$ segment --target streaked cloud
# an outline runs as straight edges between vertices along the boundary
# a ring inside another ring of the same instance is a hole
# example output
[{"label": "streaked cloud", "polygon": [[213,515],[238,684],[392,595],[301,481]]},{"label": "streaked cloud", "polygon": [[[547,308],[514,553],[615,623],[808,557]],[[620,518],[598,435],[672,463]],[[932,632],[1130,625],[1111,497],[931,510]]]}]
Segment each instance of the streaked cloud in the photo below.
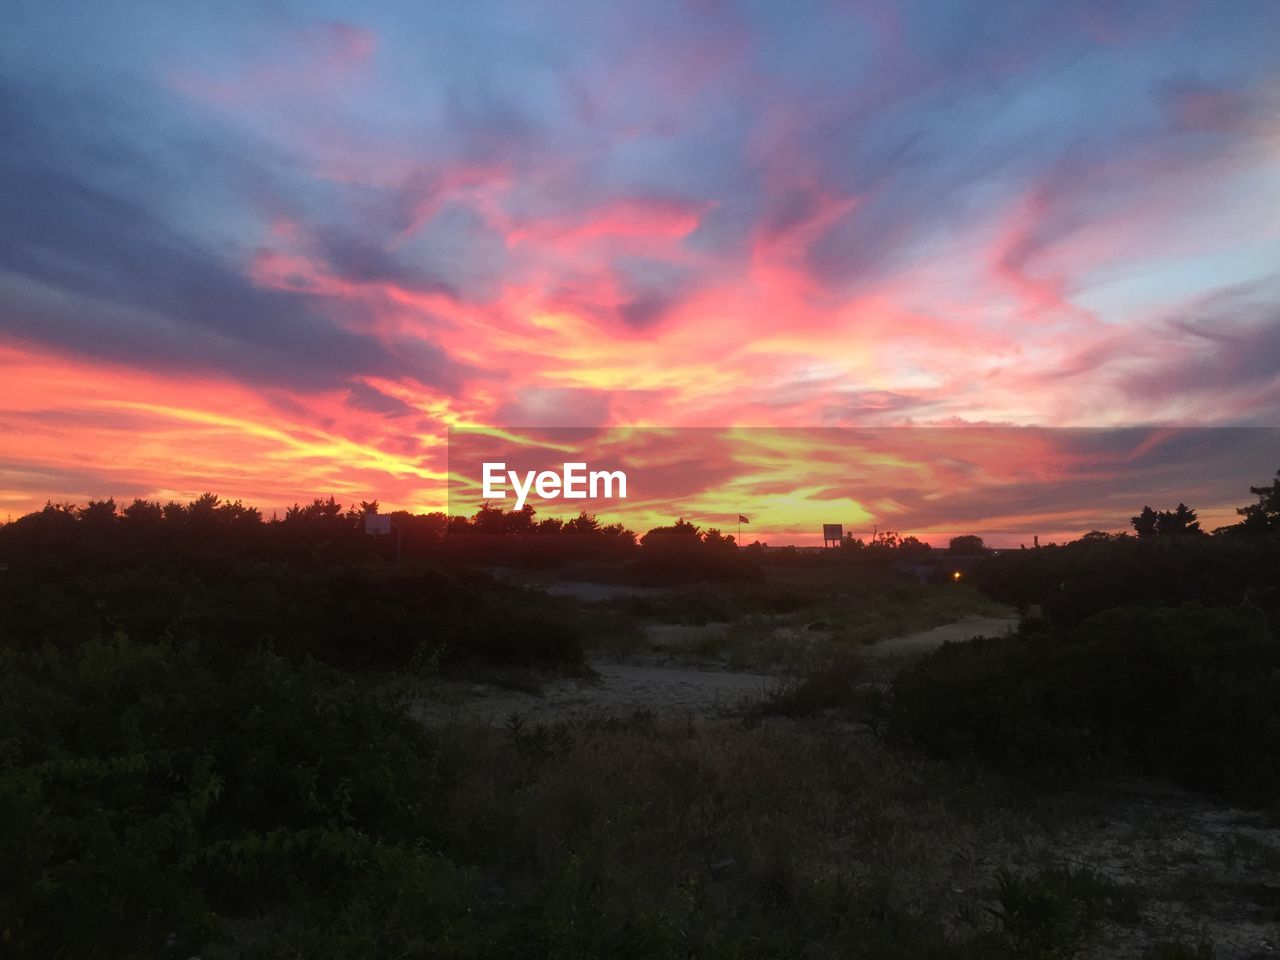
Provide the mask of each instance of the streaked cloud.
[{"label": "streaked cloud", "polygon": [[1280,9],[1267,0],[969,4],[855,2],[806,6],[668,1],[608,12],[586,3],[469,5],[124,5],[112,14],[13,6],[0,39],[0,453],[3,511],[114,493],[189,497],[207,488],[272,507],[328,493],[420,509],[443,505],[443,439],[449,425],[875,426],[930,423],[1274,425],[1280,417],[1280,49]]}]

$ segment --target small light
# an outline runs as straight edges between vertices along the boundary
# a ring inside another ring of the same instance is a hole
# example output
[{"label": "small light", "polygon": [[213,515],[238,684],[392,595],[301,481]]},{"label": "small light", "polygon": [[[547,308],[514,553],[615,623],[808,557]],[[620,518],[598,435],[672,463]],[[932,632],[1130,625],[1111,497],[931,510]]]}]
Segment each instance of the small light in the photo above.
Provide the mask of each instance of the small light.
[{"label": "small light", "polygon": [[960,571],[955,571],[952,575],[953,582],[960,580],[962,575]]}]

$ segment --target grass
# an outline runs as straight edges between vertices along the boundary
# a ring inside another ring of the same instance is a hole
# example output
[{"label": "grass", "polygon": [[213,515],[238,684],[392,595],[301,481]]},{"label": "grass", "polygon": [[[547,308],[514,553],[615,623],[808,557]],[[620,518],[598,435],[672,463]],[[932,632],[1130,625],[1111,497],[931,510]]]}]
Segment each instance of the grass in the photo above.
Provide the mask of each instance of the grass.
[{"label": "grass", "polygon": [[[1154,881],[1140,851],[1107,850],[1106,858],[1138,861],[1134,878],[1120,883],[1070,855],[1070,841],[1060,837],[1061,808],[1041,805],[1041,788],[976,772],[965,757],[939,764],[850,728],[849,719],[879,727],[890,695],[859,656],[866,643],[976,614],[1005,615],[1006,609],[976,602],[965,586],[911,584],[873,600],[781,583],[720,622],[672,623],[665,652],[674,659],[787,672],[789,676],[764,704],[742,704],[718,723],[640,715],[540,725],[515,716],[499,731],[454,731],[468,742],[458,750],[482,768],[468,774],[458,815],[485,819],[466,828],[487,880],[505,901],[535,903],[577,917],[572,928],[538,923],[521,929],[534,951],[568,956],[619,955],[687,956],[795,956],[794,943],[810,943],[812,956],[1047,958],[1109,955],[1118,937],[1151,960],[1213,957],[1213,946],[1152,921],[1143,901],[1153,897],[1211,917],[1226,897],[1256,918],[1269,914],[1271,886],[1234,881],[1235,860],[1214,864],[1194,897]],[[641,626],[683,595],[625,597],[592,608],[618,656],[647,652]],[[734,591],[716,587],[691,606],[700,621],[733,609]],[[634,903],[646,904],[646,918],[637,929]]]},{"label": "grass", "polygon": [[[1133,930],[1144,884],[1110,881],[1081,862],[1068,861],[1063,817],[998,777],[914,755],[828,714],[860,686],[855,667],[795,687],[787,709],[746,722],[636,713],[539,723],[517,713],[495,728],[453,723],[425,733],[398,721],[377,675],[347,675],[267,657],[236,684],[202,669],[194,655],[120,641],[80,648],[68,699],[23,693],[29,737],[41,717],[68,730],[67,748],[81,750],[88,730],[104,737],[103,761],[15,766],[15,789],[37,775],[48,782],[22,822],[38,832],[50,806],[77,814],[58,829],[93,830],[92,842],[118,844],[104,884],[132,875],[137,837],[128,830],[99,835],[98,819],[115,804],[127,827],[133,793],[148,781],[114,740],[116,709],[82,726],[89,705],[118,704],[167,756],[176,715],[219,745],[210,762],[198,758],[155,824],[141,881],[127,885],[139,919],[170,889],[208,896],[207,875],[224,889],[208,911],[195,903],[183,948],[206,957],[362,957],[366,956],[724,958],[834,956],[968,960],[1103,956],[1113,927]],[[189,818],[197,799],[205,813],[185,829],[207,833],[184,863],[168,863],[173,816]],[[237,809],[259,810],[266,790],[297,797],[296,809],[283,819],[241,821]],[[16,956],[44,956],[48,939],[35,926],[22,931]],[[43,858],[52,841],[13,830],[6,839]],[[431,658],[424,655],[419,676],[394,692],[409,700],[409,683],[436,690]],[[67,889],[88,858],[63,860]],[[1223,848],[1216,868],[1255,856]],[[297,896],[261,900],[281,890],[282,878],[298,888]],[[92,817],[78,815],[85,800],[109,804]],[[1242,887],[1232,894],[1256,899],[1264,890]],[[1230,880],[1230,869],[1206,877],[1205,884]],[[142,918],[117,933],[126,943]],[[0,801],[12,803],[27,795],[11,789]],[[166,903],[166,923],[176,922],[176,907]],[[14,910],[33,926],[36,913]],[[248,877],[256,896],[241,896]]]},{"label": "grass", "polygon": [[771,692],[767,700],[754,708],[765,714],[792,717],[810,717],[834,711],[845,717],[867,721],[872,718],[881,694],[880,686],[867,682],[868,673],[865,662],[856,655],[845,655],[805,675],[789,678]]},{"label": "grass", "polygon": [[1241,912],[1267,924],[1280,924],[1280,885],[1265,882],[1260,879],[1226,879],[1214,876],[1201,868],[1196,868],[1182,873],[1170,884],[1169,891],[1171,896],[1183,902],[1198,905],[1207,909],[1217,904],[1231,903]]},{"label": "grass", "polygon": [[1132,924],[1138,921],[1138,899],[1135,891],[1108,880],[1088,867],[1051,867],[1029,875],[1002,870],[996,875],[995,904],[986,909],[998,923],[1000,933],[1020,952],[1033,956],[1054,956],[1074,953],[1078,944],[1104,919]]},{"label": "grass", "polygon": [[1181,940],[1175,941],[1164,941],[1150,946],[1144,951],[1143,960],[1215,960],[1216,953],[1211,942],[1205,941],[1192,942]]},{"label": "grass", "polygon": [[[1150,943],[1152,957],[1201,957],[1199,941],[1184,941],[1187,918],[1221,916],[1212,899],[1189,901],[1157,881],[1167,868],[1155,844],[1093,846],[1097,818],[1130,816],[1138,829],[1146,808],[1098,807],[1091,794],[1074,806],[1059,796],[1047,801],[1013,783],[956,764],[924,760],[819,711],[816,715],[757,716],[755,723],[656,716],[651,713],[537,724],[516,716],[497,729],[452,728],[443,752],[464,758],[466,770],[447,817],[497,901],[537,906],[520,929],[531,956],[831,956],[1023,960],[1112,955],[1121,943],[1135,957]],[[1224,887],[1236,863],[1225,852],[1205,864],[1201,889],[1257,904],[1264,889]],[[1095,857],[1106,857],[1108,873],[1100,872]]]},{"label": "grass", "polygon": [[[552,897],[554,902],[529,935],[532,954],[553,944],[567,955],[626,955],[631,904],[647,904],[665,923],[648,936],[675,937],[696,955],[712,955],[741,939],[777,945],[814,940],[841,949],[869,937],[891,957],[907,943],[941,949],[952,904],[953,861],[935,843],[944,834],[954,847],[1008,841],[1019,829],[1017,816],[971,798],[945,807],[928,802],[946,773],[908,758],[887,756],[872,742],[852,742],[841,728],[821,722],[785,728],[765,724],[748,730],[733,722],[687,722],[642,714],[628,719],[538,726],[513,717],[503,729],[458,731],[458,751],[476,764],[462,783],[451,815],[501,898]],[[556,925],[566,916],[579,917],[573,936]],[[971,789],[956,781],[957,796]]]},{"label": "grass", "polygon": [[[770,569],[770,583],[750,587],[704,584],[682,590],[612,598],[588,607],[591,620],[587,643],[594,650],[621,657],[652,653],[688,663],[716,663],[740,670],[764,670],[806,675],[858,648],[973,616],[1011,616],[1011,609],[981,597],[969,584],[924,584],[884,571],[855,568],[803,570]],[[656,642],[646,636],[647,626],[655,625]]]},{"label": "grass", "polygon": [[[0,838],[0,864],[23,858],[22,902],[0,894],[0,933],[16,929],[15,956],[48,954],[49,932],[79,937],[65,955],[113,930],[122,955],[144,927],[151,955],[169,941],[151,917],[181,926],[180,948],[207,957],[702,958],[849,957],[882,960],[1025,960],[1110,955],[1117,936],[1151,960],[1209,960],[1213,946],[1186,939],[1185,916],[1220,924],[1225,900],[1253,921],[1276,922],[1275,845],[1256,830],[1229,835],[1173,884],[1162,834],[1185,834],[1194,817],[1153,822],[1141,805],[1131,808],[1132,840],[1098,841],[1099,824],[1115,807],[1078,808],[1026,781],[971,762],[973,750],[930,758],[875,733],[894,705],[859,657],[867,643],[973,614],[1002,614],[961,585],[924,586],[871,571],[789,571],[765,588],[708,588],[631,596],[589,607],[539,600],[525,624],[533,640],[556,651],[566,622],[594,648],[626,656],[647,652],[646,622],[665,620],[685,631],[670,655],[789,673],[767,702],[715,719],[649,712],[539,722],[515,711],[492,729],[456,720],[429,730],[404,722],[401,706],[444,694],[441,675],[537,695],[555,678],[589,672],[575,656],[532,670],[527,658],[455,657],[450,644],[517,652],[526,636],[516,629],[492,636],[481,617],[461,617],[453,633],[416,639],[401,670],[343,671],[259,653],[229,674],[216,642],[203,647],[115,639],[11,656],[6,707],[18,738],[0,743],[0,820],[20,826]],[[916,709],[980,705],[990,685],[959,683],[971,674],[950,669],[917,678]],[[984,678],[997,667],[978,646],[938,658]],[[130,910],[105,927],[93,911],[123,885]],[[42,870],[63,885],[41,914],[30,909]],[[138,800],[159,796],[165,805],[140,820]]]}]

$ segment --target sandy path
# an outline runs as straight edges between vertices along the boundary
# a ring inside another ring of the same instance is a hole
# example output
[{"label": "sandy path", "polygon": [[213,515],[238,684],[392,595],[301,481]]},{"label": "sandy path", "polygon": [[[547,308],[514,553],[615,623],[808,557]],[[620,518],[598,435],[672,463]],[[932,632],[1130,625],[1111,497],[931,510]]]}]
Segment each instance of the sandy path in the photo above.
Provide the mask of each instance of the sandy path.
[{"label": "sandy path", "polygon": [[[761,701],[782,682],[780,677],[753,673],[659,665],[619,663],[600,659],[591,663],[598,676],[591,679],[550,680],[538,694],[503,689],[481,684],[443,683],[413,708],[416,716],[432,724],[453,721],[499,726],[515,712],[531,722],[547,722],[585,715],[623,716],[642,710],[664,713],[688,711],[700,716],[714,715],[743,701]],[[964,641],[977,636],[993,636],[1010,632],[1017,627],[1017,618],[972,618],[882,642],[865,648],[866,656],[885,661],[922,655],[950,641]]]},{"label": "sandy path", "polygon": [[585,603],[597,603],[621,597],[656,596],[669,592],[659,588],[620,584],[605,584],[586,582],[569,581],[546,584],[540,588],[551,595],[571,597]]},{"label": "sandy path", "polygon": [[547,683],[542,694],[506,690],[475,684],[464,685],[442,684],[437,695],[415,706],[415,714],[430,722],[455,720],[501,726],[514,712],[531,721],[549,721],[584,715],[620,716],[647,709],[656,713],[689,711],[705,716],[739,704],[743,699],[761,700],[780,682],[778,677],[738,672],[689,669],[598,661],[591,663],[599,679],[583,680],[558,680]]},{"label": "sandy path", "polygon": [[980,618],[974,617],[908,635],[879,642],[866,648],[866,656],[873,658],[911,657],[926,654],[948,642],[962,642],[981,636],[999,636],[1014,632],[1020,620],[1016,617],[998,618]]}]

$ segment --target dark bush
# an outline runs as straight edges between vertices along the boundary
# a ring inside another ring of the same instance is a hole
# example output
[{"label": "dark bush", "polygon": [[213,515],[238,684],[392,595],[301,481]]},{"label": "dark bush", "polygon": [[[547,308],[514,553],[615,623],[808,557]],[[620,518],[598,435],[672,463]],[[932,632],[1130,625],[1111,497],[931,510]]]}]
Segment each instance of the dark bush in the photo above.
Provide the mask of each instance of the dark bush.
[{"label": "dark bush", "polygon": [[83,643],[69,651],[0,649],[0,731],[0,870],[7,880],[0,893],[0,930],[5,931],[6,956],[192,955],[215,932],[221,912],[249,913],[345,895],[352,884],[366,885],[393,861],[397,869],[440,836],[438,755],[430,738],[394,704],[385,704],[340,675],[317,664],[292,665],[268,653],[254,653],[233,673],[222,677],[193,646],[143,645],[121,636]]},{"label": "dark bush", "polygon": [[1107,609],[1134,604],[1156,604],[1174,606],[1191,601],[1211,603],[1247,603],[1266,612],[1274,629],[1280,628],[1280,585],[1275,576],[1280,567],[1280,536],[1249,537],[1224,535],[1214,537],[1178,536],[1141,539],[1130,537],[1086,537],[1066,545],[1007,552],[982,562],[973,572],[974,582],[992,598],[1024,610],[1039,605],[1045,616],[1061,626],[1071,626]]},{"label": "dark bush", "polygon": [[765,579],[763,571],[747,557],[725,551],[706,551],[696,549],[687,551],[675,550],[661,550],[642,553],[641,557],[628,564],[629,579],[636,583],[656,585],[673,585],[700,582],[759,582]]},{"label": "dark bush", "polygon": [[652,584],[684,584],[702,581],[764,581],[764,573],[745,551],[739,549],[733,540],[714,529],[703,531],[693,524],[681,519],[671,526],[655,528],[640,538],[640,556],[629,564],[629,573],[636,582]]},{"label": "dark bush", "polygon": [[1256,610],[1189,605],[1161,608],[1123,608],[1096,615],[1072,629],[1039,629],[1010,637],[947,645],[896,680],[891,703],[891,730],[937,757],[977,757],[1006,772],[1075,776],[1119,770],[1169,777],[1189,786],[1246,800],[1267,801],[1280,791],[1280,646]]},{"label": "dark bush", "polygon": [[206,558],[172,563],[163,571],[146,564],[116,564],[69,572],[42,563],[23,565],[0,576],[0,642],[24,648],[47,642],[66,647],[86,638],[110,636],[119,631],[143,643],[200,638],[230,666],[264,642],[293,659],[310,656],[335,665],[401,667],[423,647],[439,650],[445,666],[472,662],[577,668],[582,664],[582,625],[566,602],[536,591],[503,584],[482,573],[376,565],[311,566],[281,562],[250,563]]}]

